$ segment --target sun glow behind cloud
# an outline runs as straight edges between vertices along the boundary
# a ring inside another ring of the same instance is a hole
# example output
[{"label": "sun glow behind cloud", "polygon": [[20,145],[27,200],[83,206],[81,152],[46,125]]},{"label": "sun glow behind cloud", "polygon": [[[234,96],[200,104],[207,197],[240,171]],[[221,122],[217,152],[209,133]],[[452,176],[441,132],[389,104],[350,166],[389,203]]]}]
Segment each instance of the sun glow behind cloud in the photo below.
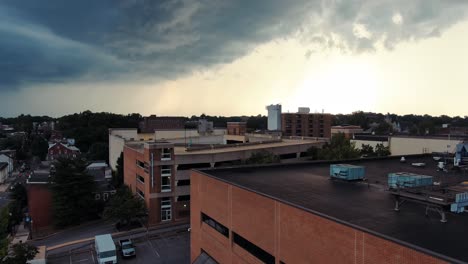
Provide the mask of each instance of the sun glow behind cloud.
[{"label": "sun glow behind cloud", "polygon": [[[312,111],[323,111],[337,113],[347,113],[358,109],[363,110],[370,110],[374,109],[377,95],[377,90],[379,83],[378,69],[369,59],[363,56],[352,57],[335,54],[327,58],[321,58],[322,61],[318,64],[309,65],[307,72],[297,91],[294,101],[295,105],[300,106],[310,106]],[[364,102],[360,106],[356,105],[357,101]]]}]

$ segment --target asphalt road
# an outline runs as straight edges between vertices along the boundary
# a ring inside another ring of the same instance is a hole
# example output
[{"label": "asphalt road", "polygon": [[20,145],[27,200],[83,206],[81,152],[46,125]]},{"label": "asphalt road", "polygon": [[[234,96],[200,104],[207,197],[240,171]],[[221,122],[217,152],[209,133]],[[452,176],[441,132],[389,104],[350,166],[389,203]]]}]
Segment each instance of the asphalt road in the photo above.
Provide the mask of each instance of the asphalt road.
[{"label": "asphalt road", "polygon": [[44,245],[48,247],[59,245],[67,242],[72,241],[93,237],[97,235],[112,233],[117,232],[115,228],[113,223],[103,221],[93,222],[87,223],[80,226],[73,227],[60,231],[56,234],[50,236],[43,239],[31,241],[33,245],[39,246]]}]

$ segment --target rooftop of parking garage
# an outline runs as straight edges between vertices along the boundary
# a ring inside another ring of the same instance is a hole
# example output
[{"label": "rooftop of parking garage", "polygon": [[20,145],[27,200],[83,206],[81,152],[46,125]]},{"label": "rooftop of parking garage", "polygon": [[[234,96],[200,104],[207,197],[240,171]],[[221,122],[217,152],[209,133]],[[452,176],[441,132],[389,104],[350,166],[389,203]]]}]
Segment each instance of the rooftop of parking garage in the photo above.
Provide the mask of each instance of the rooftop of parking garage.
[{"label": "rooftop of parking garage", "polygon": [[[437,162],[429,156],[406,156],[406,163],[401,163],[398,157],[381,159],[344,161],[338,163],[344,163],[365,166],[367,182],[353,182],[331,181],[329,177],[329,170],[330,162],[316,162],[263,166],[250,166],[234,168],[207,169],[200,171],[208,176],[287,204],[309,212],[415,249],[453,262],[462,261],[468,261],[468,245],[463,241],[468,234],[468,215],[448,213],[448,223],[440,223],[440,216],[436,213],[432,212],[425,218],[425,206],[414,203],[405,203],[397,214],[394,210],[394,200],[392,195],[385,190],[388,173],[402,171],[434,176],[436,181],[466,180],[462,172],[436,172]],[[425,163],[426,167],[414,167],[410,163]]]},{"label": "rooftop of parking garage", "polygon": [[284,147],[289,147],[300,146],[304,145],[307,146],[311,146],[315,144],[322,144],[322,141],[308,140],[281,140],[277,141],[271,140],[266,142],[244,143],[224,145],[218,145],[206,146],[205,148],[188,150],[184,147],[175,147],[175,154],[178,155],[208,154],[216,154],[220,153],[241,151],[256,150],[267,149],[271,148]]}]

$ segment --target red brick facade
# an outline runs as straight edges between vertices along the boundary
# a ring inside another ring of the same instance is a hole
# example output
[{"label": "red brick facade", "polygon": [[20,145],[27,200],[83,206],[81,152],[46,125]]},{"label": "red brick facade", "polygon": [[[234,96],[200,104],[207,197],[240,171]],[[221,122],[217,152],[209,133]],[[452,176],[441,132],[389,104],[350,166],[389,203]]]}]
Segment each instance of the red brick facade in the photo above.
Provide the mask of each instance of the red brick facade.
[{"label": "red brick facade", "polygon": [[246,131],[246,123],[244,122],[227,122],[227,134],[230,135],[245,135]]},{"label": "red brick facade", "polygon": [[[134,194],[142,196],[148,209],[148,224],[152,226],[180,222],[189,223],[190,201],[177,201],[178,195],[176,191],[175,180],[174,151],[172,145],[160,145],[154,148],[144,148],[140,150],[134,149],[128,146],[124,146],[124,183],[131,189]],[[170,187],[167,184],[164,191],[162,187],[162,168],[170,168]],[[166,206],[170,211],[170,220],[165,220],[162,214],[162,203],[163,199],[168,199]],[[168,159],[162,156],[163,149],[171,151]],[[151,168],[151,154],[153,154],[153,168]],[[170,205],[170,210],[167,206]],[[138,162],[141,162],[139,166]]]},{"label": "red brick facade", "polygon": [[320,114],[298,113],[282,113],[281,117],[282,121],[282,131],[284,136],[291,136],[314,137],[320,137],[331,138],[331,128],[333,116],[330,114]]},{"label": "red brick facade", "polygon": [[49,184],[28,184],[27,187],[28,201],[28,205],[29,213],[33,221],[33,225],[32,228],[34,232],[39,232],[43,230],[51,227],[53,223],[52,209],[52,194],[49,189]]},{"label": "red brick facade", "polygon": [[70,148],[63,144],[59,143],[55,143],[52,147],[49,148],[47,158],[50,161],[55,160],[60,157],[69,158],[76,158],[81,153],[77,150],[75,150]]},{"label": "red brick facade", "polygon": [[[254,256],[233,241],[233,233],[238,234],[275,257],[275,263],[342,263],[445,263],[431,256],[393,242],[308,212],[212,178],[192,170],[191,182],[191,262],[204,250],[219,263],[262,263]],[[201,220],[201,212],[214,219],[229,229],[229,237],[224,236]]]}]

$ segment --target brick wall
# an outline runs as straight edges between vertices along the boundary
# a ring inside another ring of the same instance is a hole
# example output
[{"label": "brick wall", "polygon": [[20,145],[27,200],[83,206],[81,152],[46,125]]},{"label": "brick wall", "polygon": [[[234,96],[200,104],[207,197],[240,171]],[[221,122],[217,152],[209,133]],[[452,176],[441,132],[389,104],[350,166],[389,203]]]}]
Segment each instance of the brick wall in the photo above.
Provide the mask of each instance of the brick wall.
[{"label": "brick wall", "polygon": [[45,229],[49,228],[53,224],[52,207],[52,195],[47,184],[28,184],[27,188],[28,200],[28,206],[29,212],[33,221],[33,230],[36,232]]},{"label": "brick wall", "polygon": [[[274,256],[277,264],[280,260],[285,263],[413,263],[446,263],[415,250],[338,223],[260,195],[245,190],[206,176],[198,172],[192,171],[191,180],[191,257],[192,262],[204,250],[220,263],[259,263],[256,258],[239,246],[232,242],[232,232],[235,232]],[[229,239],[201,221],[201,211],[225,226],[230,230]]]}]

